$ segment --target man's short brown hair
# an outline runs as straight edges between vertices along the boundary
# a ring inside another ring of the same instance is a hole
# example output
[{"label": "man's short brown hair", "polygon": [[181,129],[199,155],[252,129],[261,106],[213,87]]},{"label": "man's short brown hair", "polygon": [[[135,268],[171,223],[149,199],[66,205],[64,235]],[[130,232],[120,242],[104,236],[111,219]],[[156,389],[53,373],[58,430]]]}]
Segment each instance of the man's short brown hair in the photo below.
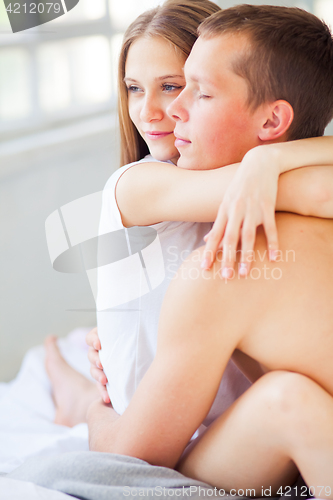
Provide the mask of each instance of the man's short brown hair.
[{"label": "man's short brown hair", "polygon": [[290,103],[294,110],[294,119],[288,131],[288,140],[298,139],[323,135],[326,127],[333,117],[333,38],[328,26],[315,16],[301,9],[273,6],[239,5],[216,13],[204,21],[199,28],[199,33],[204,39],[226,34],[246,36],[249,42],[249,48],[234,61],[234,72],[247,80],[249,93],[248,105],[255,110],[262,103],[283,99]]}]

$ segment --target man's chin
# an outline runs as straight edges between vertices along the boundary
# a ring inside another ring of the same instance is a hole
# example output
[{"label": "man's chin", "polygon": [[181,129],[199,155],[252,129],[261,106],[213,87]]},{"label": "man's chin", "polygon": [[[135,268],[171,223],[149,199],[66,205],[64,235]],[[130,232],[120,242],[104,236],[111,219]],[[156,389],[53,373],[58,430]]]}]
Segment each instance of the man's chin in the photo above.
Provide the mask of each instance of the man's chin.
[{"label": "man's chin", "polygon": [[177,163],[177,166],[183,169],[193,170],[198,168],[198,167],[195,161],[187,156],[181,155],[181,153]]}]

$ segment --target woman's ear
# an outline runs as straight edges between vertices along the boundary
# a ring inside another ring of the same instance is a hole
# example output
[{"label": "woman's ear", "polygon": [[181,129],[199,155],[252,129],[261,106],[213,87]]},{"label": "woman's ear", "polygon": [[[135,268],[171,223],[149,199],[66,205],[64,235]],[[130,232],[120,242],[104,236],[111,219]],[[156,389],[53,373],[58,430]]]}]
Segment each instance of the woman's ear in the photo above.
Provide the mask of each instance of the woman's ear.
[{"label": "woman's ear", "polygon": [[279,138],[285,134],[288,130],[293,120],[294,116],[294,112],[292,107],[287,101],[283,100],[279,100],[274,102],[267,105],[267,109],[266,120],[262,126],[259,135],[260,140],[265,141],[273,141]]}]

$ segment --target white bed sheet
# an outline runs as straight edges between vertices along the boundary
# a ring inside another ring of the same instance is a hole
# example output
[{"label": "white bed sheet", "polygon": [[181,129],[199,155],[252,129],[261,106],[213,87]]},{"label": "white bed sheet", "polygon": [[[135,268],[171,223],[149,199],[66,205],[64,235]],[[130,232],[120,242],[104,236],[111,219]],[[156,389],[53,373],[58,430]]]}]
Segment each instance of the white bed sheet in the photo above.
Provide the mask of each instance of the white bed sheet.
[{"label": "white bed sheet", "polygon": [[0,477],[0,500],[68,500],[74,497],[56,491],[47,489],[36,485],[32,483],[28,482],[19,481]]},{"label": "white bed sheet", "polygon": [[[86,424],[80,424],[72,428],[54,424],[55,408],[52,398],[50,382],[44,367],[44,346],[38,346],[28,351],[24,359],[20,370],[16,378],[8,384],[0,383],[0,472],[8,473],[21,465],[29,456],[57,454],[69,451],[88,451],[88,430]],[[73,331],[65,338],[59,340],[59,346],[62,353],[69,364],[86,376],[90,378],[87,348],[84,342],[85,335],[89,329],[81,328]]]}]

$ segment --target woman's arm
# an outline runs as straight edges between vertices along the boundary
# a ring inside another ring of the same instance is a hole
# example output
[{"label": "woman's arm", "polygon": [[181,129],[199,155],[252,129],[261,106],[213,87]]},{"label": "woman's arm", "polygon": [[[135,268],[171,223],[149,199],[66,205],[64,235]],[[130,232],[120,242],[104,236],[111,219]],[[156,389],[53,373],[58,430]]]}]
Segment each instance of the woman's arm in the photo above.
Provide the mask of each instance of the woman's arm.
[{"label": "woman's arm", "polygon": [[294,141],[277,143],[268,145],[270,149],[270,155],[274,155],[278,158],[279,168],[279,172],[282,173],[302,167],[320,165],[333,165],[333,136],[319,137],[310,138]]},{"label": "woman's arm", "polygon": [[116,199],[122,218],[123,224],[128,227],[136,225],[143,226],[157,223],[163,221],[177,221],[210,222],[214,221],[220,204],[226,190],[237,170],[238,164],[212,170],[205,171],[183,170],[171,164],[160,163],[144,163],[138,164],[125,171],[118,181],[116,188]]},{"label": "woman's arm", "polygon": [[[249,197],[249,193],[241,192],[234,178],[237,171],[237,178],[243,178],[247,185],[249,178],[262,192],[262,196],[267,193],[266,183],[276,187],[278,178],[281,173],[304,166],[317,165],[333,165],[333,137],[321,137],[298,141],[260,146],[247,153],[241,163],[211,170],[194,171],[181,169],[173,165],[165,163],[141,163],[127,170],[119,179],[116,190],[117,203],[125,226],[148,225],[167,220],[174,220],[200,222],[211,222],[215,220],[222,201],[232,179],[239,197]],[[287,175],[279,185],[276,209],[298,213],[302,215],[310,215],[322,217],[333,217],[333,209],[331,200],[333,196],[333,168],[318,167],[308,171],[304,168]]]},{"label": "woman's arm", "polygon": [[276,211],[292,212],[298,214],[306,216],[313,216],[323,218],[333,218],[333,166],[312,166],[289,171],[279,177]]},{"label": "woman's arm", "polygon": [[241,237],[241,253],[240,274],[246,276],[249,270],[257,227],[262,223],[264,227],[271,260],[277,257],[278,240],[275,222],[275,209],[319,217],[333,217],[333,190],[332,177],[333,169],[328,167],[305,168],[290,172],[278,183],[280,174],[304,165],[315,165],[315,160],[323,164],[332,164],[333,137],[321,137],[298,141],[260,146],[251,150],[245,155],[241,164],[227,190],[221,204],[213,227],[207,238],[202,267],[209,269],[219,248],[223,249],[222,277],[227,278],[232,276],[238,242]]}]

